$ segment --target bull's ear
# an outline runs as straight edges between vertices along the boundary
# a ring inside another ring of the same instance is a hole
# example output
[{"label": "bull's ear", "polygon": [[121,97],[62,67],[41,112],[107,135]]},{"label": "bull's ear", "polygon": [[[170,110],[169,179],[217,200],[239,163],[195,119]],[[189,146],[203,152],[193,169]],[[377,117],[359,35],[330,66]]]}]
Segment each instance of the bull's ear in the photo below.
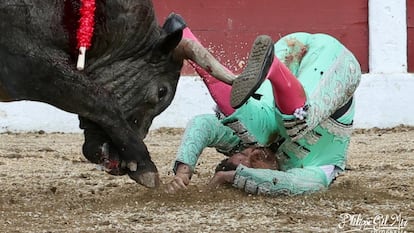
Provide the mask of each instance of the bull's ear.
[{"label": "bull's ear", "polygon": [[182,38],[183,33],[182,28],[181,30],[177,30],[171,33],[166,34],[165,33],[163,37],[162,35],[156,46],[159,51],[165,54],[167,54],[177,47]]},{"label": "bull's ear", "polygon": [[160,56],[168,54],[175,49],[182,39],[183,33],[184,28],[186,28],[186,24],[183,18],[179,14],[171,13],[167,18],[162,28],[161,33],[159,40],[155,43],[153,51],[151,56],[149,59],[149,63],[156,63]]},{"label": "bull's ear", "polygon": [[180,42],[183,34],[182,30],[179,30],[172,33],[167,34],[163,31],[162,30],[162,34],[157,42],[153,45],[153,49],[148,60],[146,60],[150,63],[155,63],[159,62],[159,57],[167,55],[175,49]]},{"label": "bull's ear", "polygon": [[162,28],[165,32],[170,33],[174,32],[178,30],[182,30],[187,26],[185,21],[181,15],[175,13],[171,13],[166,19]]},{"label": "bull's ear", "polygon": [[183,37],[183,31],[186,26],[187,28],[187,25],[181,15],[175,13],[171,13],[165,20],[164,24],[162,27],[165,36],[161,38],[158,44],[160,51],[164,53],[167,53],[174,49],[180,42],[182,37]]},{"label": "bull's ear", "polygon": [[167,53],[174,49],[178,44],[181,41],[183,33],[183,29],[186,27],[186,23],[182,17],[178,14],[172,13],[166,19],[162,28],[164,33],[164,35],[160,40],[158,44],[160,51],[164,53]]}]

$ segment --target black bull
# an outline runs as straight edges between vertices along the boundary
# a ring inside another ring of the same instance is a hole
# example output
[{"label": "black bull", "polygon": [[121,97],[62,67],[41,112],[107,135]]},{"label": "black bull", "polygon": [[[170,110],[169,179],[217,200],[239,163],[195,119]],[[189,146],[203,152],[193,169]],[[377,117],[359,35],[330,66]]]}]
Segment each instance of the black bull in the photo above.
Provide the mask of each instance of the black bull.
[{"label": "black bull", "polygon": [[77,49],[76,44],[76,31],[78,27],[80,0],[11,0],[0,2],[0,101],[34,100],[50,104],[68,112],[78,114],[85,138],[83,153],[91,162],[102,163],[105,156],[104,147],[108,150],[110,155],[126,164],[136,162],[137,169],[120,168],[118,174],[127,174],[139,183],[149,187],[155,187],[159,182],[157,168],[151,159],[143,139],[146,135],[154,117],[161,113],[171,102],[175,93],[182,65],[182,61],[172,59],[172,52],[181,39],[182,33],[181,29],[168,33],[159,26],[155,17],[152,2],[148,0],[96,0],[95,27],[91,48],[87,53],[87,63],[84,71],[76,70]]}]

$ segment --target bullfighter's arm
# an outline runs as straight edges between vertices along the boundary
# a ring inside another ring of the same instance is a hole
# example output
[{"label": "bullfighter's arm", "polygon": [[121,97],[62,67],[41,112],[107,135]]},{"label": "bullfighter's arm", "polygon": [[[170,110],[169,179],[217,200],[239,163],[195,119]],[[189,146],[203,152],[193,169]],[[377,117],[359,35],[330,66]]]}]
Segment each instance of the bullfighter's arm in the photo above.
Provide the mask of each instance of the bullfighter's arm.
[{"label": "bullfighter's arm", "polygon": [[212,114],[207,114],[194,117],[187,125],[181,144],[177,153],[176,160],[174,167],[176,173],[177,165],[181,163],[188,165],[193,172],[199,157],[205,147],[214,147],[223,152],[228,152],[239,145],[240,140],[229,127],[224,126],[216,116]]},{"label": "bullfighter's arm", "polygon": [[174,170],[175,176],[173,180],[167,185],[166,190],[168,192],[173,193],[181,189],[185,189],[189,183],[199,157],[204,149],[207,147],[214,147],[224,153],[229,152],[238,147],[240,143],[240,139],[234,135],[231,129],[223,125],[215,115],[211,114],[197,116],[190,121],[186,129],[180,146],[177,155],[173,170]]},{"label": "bullfighter's arm", "polygon": [[251,194],[266,195],[274,196],[281,195],[296,195],[315,192],[327,188],[331,181],[320,167],[293,168],[286,171],[282,171],[267,169],[250,168],[242,165],[239,165],[235,171],[225,171],[216,173],[209,185],[211,187],[215,187],[225,183],[231,183],[233,186]]}]

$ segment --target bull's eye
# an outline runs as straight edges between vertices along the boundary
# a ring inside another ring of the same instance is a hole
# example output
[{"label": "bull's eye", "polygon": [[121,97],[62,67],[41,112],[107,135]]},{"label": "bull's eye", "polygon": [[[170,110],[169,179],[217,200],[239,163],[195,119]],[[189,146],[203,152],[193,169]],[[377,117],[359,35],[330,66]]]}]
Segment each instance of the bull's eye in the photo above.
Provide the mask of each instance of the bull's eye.
[{"label": "bull's eye", "polygon": [[158,90],[158,98],[161,99],[166,96],[167,92],[167,88],[165,87],[160,87]]}]

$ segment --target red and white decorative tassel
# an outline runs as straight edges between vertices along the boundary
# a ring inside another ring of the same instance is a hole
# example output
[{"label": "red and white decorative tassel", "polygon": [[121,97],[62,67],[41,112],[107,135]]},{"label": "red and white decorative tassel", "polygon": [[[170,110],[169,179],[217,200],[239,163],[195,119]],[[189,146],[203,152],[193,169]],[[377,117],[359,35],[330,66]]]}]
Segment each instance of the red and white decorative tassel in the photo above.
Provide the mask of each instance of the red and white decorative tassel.
[{"label": "red and white decorative tassel", "polygon": [[95,4],[95,0],[81,0],[80,17],[79,27],[77,31],[77,41],[79,50],[79,54],[77,64],[77,70],[84,70],[85,64],[86,50],[90,48],[94,29],[94,20],[95,8],[96,8]]}]

